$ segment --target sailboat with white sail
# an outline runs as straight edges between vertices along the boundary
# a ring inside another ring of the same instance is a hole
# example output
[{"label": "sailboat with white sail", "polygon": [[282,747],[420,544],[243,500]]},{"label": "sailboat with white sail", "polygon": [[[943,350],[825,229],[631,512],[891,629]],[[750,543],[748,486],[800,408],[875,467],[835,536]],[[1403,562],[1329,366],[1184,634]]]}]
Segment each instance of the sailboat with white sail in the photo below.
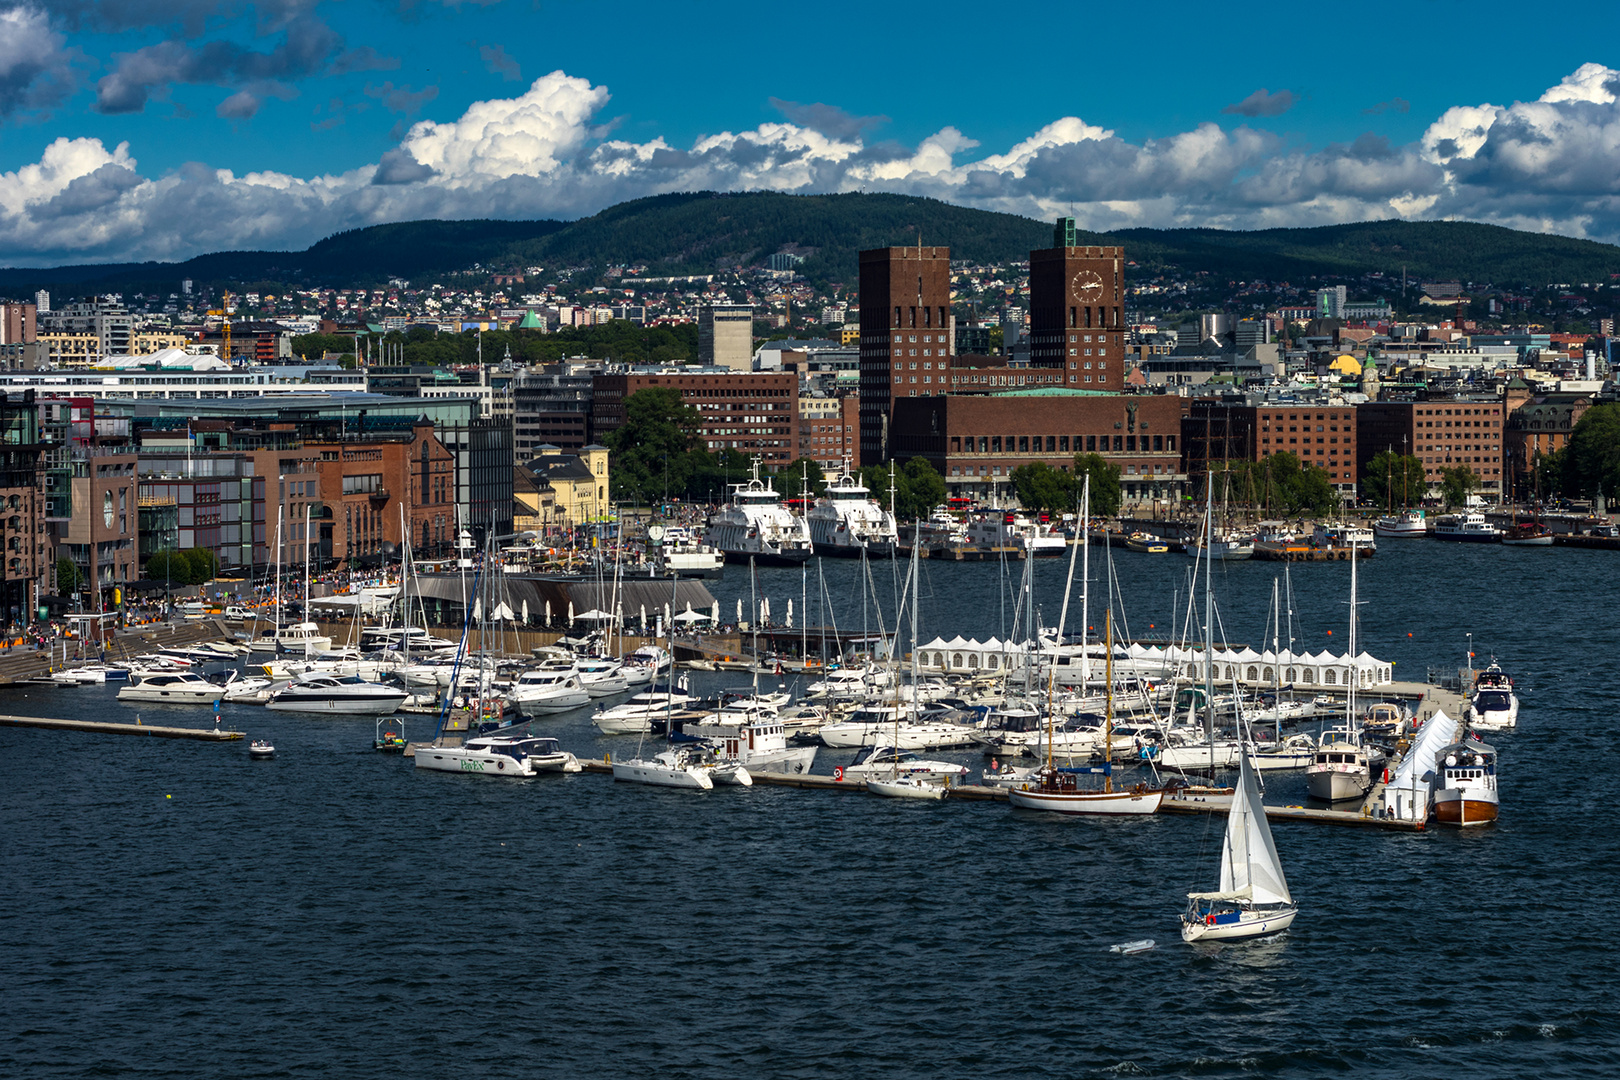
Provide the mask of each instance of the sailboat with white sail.
[{"label": "sailboat with white sail", "polygon": [[1228,815],[1222,853],[1218,891],[1189,893],[1189,906],[1181,920],[1181,935],[1186,942],[1243,940],[1273,934],[1289,928],[1299,911],[1291,896],[1269,826],[1255,773],[1245,753],[1239,756],[1239,778]]}]

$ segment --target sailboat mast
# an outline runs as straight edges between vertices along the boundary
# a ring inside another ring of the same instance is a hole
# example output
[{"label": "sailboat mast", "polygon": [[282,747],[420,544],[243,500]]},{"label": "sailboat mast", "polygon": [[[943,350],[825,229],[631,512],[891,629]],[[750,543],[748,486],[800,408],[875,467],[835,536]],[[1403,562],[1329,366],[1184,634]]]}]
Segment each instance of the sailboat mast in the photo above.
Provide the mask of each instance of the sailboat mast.
[{"label": "sailboat mast", "polygon": [[1089,686],[1090,669],[1089,658],[1089,514],[1090,510],[1089,495],[1090,482],[1089,471],[1085,477],[1082,494],[1080,529],[1082,562],[1081,631],[1081,692],[1083,697]]},{"label": "sailboat mast", "polygon": [[1206,735],[1211,745],[1211,764],[1213,765],[1214,712],[1213,705],[1213,648],[1212,581],[1213,503],[1213,473],[1208,478],[1204,543],[1205,567],[1204,600],[1205,644],[1205,662],[1204,666],[1206,699],[1205,708]]},{"label": "sailboat mast", "polygon": [[1111,607],[1105,614],[1105,691],[1104,792],[1111,793],[1112,766],[1113,760],[1112,729],[1113,705],[1113,665]]}]

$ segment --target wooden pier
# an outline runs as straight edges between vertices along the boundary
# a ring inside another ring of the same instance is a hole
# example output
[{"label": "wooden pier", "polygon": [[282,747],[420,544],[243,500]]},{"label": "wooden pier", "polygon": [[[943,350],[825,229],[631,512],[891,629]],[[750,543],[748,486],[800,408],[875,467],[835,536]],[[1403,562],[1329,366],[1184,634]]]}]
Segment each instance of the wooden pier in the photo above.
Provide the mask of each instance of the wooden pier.
[{"label": "wooden pier", "polygon": [[0,726],[23,727],[174,739],[186,739],[215,742],[238,741],[245,737],[243,732],[210,729],[187,728],[145,724],[138,721],[134,723],[72,720],[67,719],[0,715]]}]

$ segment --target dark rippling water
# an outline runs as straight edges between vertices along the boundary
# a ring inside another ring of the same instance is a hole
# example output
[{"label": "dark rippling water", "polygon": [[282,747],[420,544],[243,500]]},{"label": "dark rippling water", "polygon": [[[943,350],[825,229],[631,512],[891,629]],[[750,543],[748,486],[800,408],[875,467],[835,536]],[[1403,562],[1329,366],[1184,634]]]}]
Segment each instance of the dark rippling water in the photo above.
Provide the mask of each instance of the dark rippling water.
[{"label": "dark rippling water", "polygon": [[[696,794],[619,785],[597,774],[514,783],[426,773],[369,751],[372,724],[228,707],[230,724],[277,743],[277,759],[251,763],[240,746],[1,729],[0,1073],[7,1076],[398,1077],[574,1075],[939,1077],[943,1076],[1614,1076],[1620,1069],[1615,936],[1608,924],[1620,851],[1611,786],[1617,774],[1614,553],[1487,549],[1393,540],[1362,572],[1363,645],[1409,678],[1462,660],[1467,634],[1521,677],[1522,727],[1501,737],[1503,818],[1493,829],[1409,834],[1285,824],[1275,834],[1302,915],[1281,940],[1208,952],[1181,945],[1175,924],[1187,890],[1214,884],[1220,821],[1176,816],[1133,821],[1065,820],[983,803],[918,804],[766,787]],[[931,565],[924,578],[923,636],[1000,632],[1000,568]],[[1117,554],[1132,630],[1159,633],[1185,603],[1185,558]],[[1343,642],[1349,573],[1338,565],[1294,569],[1301,649]],[[1258,643],[1275,568],[1254,562],[1216,571],[1227,638]],[[6,691],[0,711],[79,717],[126,713],[108,689]],[[552,722],[568,748],[593,757],[634,743],[595,737],[583,712]],[[842,626],[861,619],[852,565],[826,564]],[[779,618],[801,589],[798,570],[764,570],[758,579]],[[1056,624],[1064,566],[1051,560],[1036,567],[1043,622]],[[208,712],[141,707],[147,720],[206,725]],[[736,568],[714,590],[729,614],[749,583]],[[1109,954],[1108,945],[1147,936],[1160,948],[1131,958]],[[1271,801],[1299,802],[1301,780],[1274,780]],[[890,567],[874,571],[892,606]]]}]

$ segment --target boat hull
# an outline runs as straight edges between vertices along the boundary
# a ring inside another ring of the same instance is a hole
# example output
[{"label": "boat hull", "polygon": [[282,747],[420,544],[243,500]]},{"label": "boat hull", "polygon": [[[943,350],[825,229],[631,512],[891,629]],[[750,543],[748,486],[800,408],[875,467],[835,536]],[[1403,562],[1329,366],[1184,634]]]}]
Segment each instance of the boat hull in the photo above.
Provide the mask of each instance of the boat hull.
[{"label": "boat hull", "polygon": [[1014,789],[1009,792],[1009,802],[1016,807],[1075,815],[1120,816],[1151,815],[1159,810],[1163,799],[1163,791],[1134,792],[1043,792],[1035,789],[1025,790]]},{"label": "boat hull", "polygon": [[1365,772],[1333,770],[1329,771],[1307,771],[1307,789],[1309,797],[1317,800],[1335,802],[1363,798],[1371,787],[1371,782]]},{"label": "boat hull", "polygon": [[1486,791],[1443,788],[1435,793],[1434,812],[1436,820],[1442,823],[1462,827],[1485,825],[1496,821],[1498,814],[1498,801]]},{"label": "boat hull", "polygon": [[923,781],[909,781],[904,778],[887,780],[869,779],[865,782],[868,791],[885,797],[940,801],[946,797],[947,789],[942,786],[936,786]]},{"label": "boat hull", "polygon": [[793,548],[777,551],[724,550],[723,554],[726,562],[746,564],[751,560],[758,566],[795,566],[807,562],[813,553],[810,545],[800,548]]},{"label": "boat hull", "polygon": [[1505,538],[1500,542],[1505,546],[1553,546],[1553,537],[1549,534],[1539,536],[1520,538]]},{"label": "boat hull", "polygon": [[893,541],[874,541],[863,543],[846,543],[813,541],[814,554],[836,557],[859,558],[864,551],[868,559],[889,559],[895,556],[897,543]]},{"label": "boat hull", "polygon": [[266,708],[273,711],[351,715],[384,715],[394,713],[405,700],[406,694],[346,698],[341,697],[307,698],[273,698],[265,703]]},{"label": "boat hull", "polygon": [[1291,908],[1269,911],[1242,911],[1238,920],[1227,923],[1212,923],[1183,916],[1181,931],[1183,940],[1189,943],[1205,941],[1234,941],[1270,935],[1286,930],[1292,923],[1297,915],[1297,908]]},{"label": "boat hull", "polygon": [[614,780],[650,785],[692,790],[711,790],[715,783],[705,770],[698,768],[675,768],[658,763],[632,760],[612,763]]}]

